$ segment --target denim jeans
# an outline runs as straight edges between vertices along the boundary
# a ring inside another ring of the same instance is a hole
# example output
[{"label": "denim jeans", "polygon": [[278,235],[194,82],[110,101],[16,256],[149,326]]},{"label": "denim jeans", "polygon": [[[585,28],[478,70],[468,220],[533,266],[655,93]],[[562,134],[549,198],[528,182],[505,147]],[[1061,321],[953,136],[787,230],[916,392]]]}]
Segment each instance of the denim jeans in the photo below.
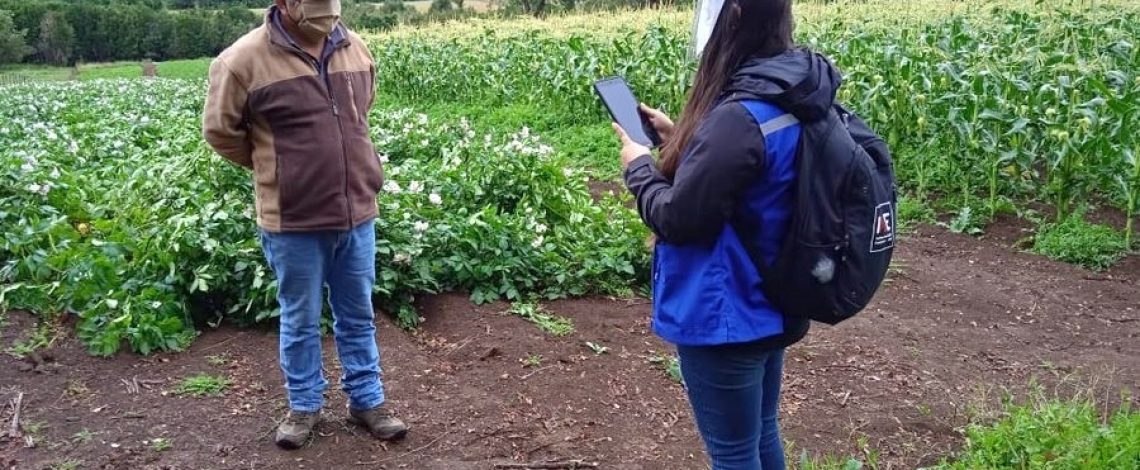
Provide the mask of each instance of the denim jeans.
[{"label": "denim jeans", "polygon": [[784,453],[778,427],[778,409],[784,353],[784,349],[766,349],[751,343],[747,344],[701,347],[678,347],[681,371],[699,431],[705,444],[713,470],[785,470]]},{"label": "denim jeans", "polygon": [[328,288],[328,300],[333,314],[335,343],[343,372],[341,379],[343,390],[348,394],[351,408],[362,410],[373,409],[385,401],[383,390],[372,300],[372,290],[375,279],[375,234],[374,221],[368,221],[349,231],[328,231],[297,233],[273,233],[261,231],[261,241],[266,256],[277,278],[280,313],[279,355],[291,410],[302,412],[312,412],[322,409],[327,382],[322,367],[321,319],[324,288]]}]

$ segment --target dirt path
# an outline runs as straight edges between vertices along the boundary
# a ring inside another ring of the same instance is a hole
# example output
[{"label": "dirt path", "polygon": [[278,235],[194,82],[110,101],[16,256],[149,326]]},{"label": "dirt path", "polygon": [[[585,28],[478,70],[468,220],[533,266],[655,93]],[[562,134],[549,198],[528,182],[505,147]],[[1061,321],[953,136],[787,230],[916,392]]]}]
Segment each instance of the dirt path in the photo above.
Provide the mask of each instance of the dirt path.
[{"label": "dirt path", "polygon": [[[36,447],[25,449],[23,441],[0,439],[0,468],[100,468],[207,469],[290,468],[493,469],[497,463],[582,459],[609,469],[706,469],[682,389],[652,361],[670,350],[648,332],[649,306],[642,301],[590,299],[546,304],[548,310],[574,319],[576,333],[553,339],[521,319],[503,314],[504,305],[473,306],[460,295],[443,295],[423,302],[426,324],[413,336],[381,320],[380,334],[387,390],[399,413],[413,426],[408,441],[383,446],[343,423],[344,398],[337,388],[331,339],[325,343],[331,383],[326,418],[314,443],[291,454],[276,449],[269,438],[283,405],[275,337],[271,332],[223,330],[205,332],[188,353],[147,358],[125,355],[110,359],[89,358],[72,338],[63,339],[36,364],[4,355],[0,359],[0,406],[20,392],[24,393],[21,421]],[[783,405],[785,438],[799,451],[853,455],[867,448],[881,451],[881,468],[911,468],[932,461],[961,444],[957,431],[980,400],[1001,387],[1024,388],[1034,377],[1051,386],[1068,380],[1099,391],[1140,390],[1140,259],[1133,257],[1114,271],[1099,275],[1011,250],[1005,242],[978,240],[927,228],[907,239],[900,251],[901,268],[872,309],[838,328],[817,328],[789,353]],[[181,379],[201,372],[227,376],[233,384],[221,398],[193,398],[172,394]],[[11,312],[0,331],[4,348],[34,328],[31,315]],[[584,344],[588,341],[610,348],[600,356]],[[5,431],[12,411],[4,406],[0,419]]]}]

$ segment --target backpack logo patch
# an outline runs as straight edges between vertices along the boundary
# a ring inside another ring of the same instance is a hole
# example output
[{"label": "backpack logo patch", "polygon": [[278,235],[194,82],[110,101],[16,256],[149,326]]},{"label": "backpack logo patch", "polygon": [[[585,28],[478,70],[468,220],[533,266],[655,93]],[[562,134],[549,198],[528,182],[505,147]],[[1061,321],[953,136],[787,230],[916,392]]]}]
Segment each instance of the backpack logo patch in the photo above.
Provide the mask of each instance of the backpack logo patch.
[{"label": "backpack logo patch", "polygon": [[876,207],[870,251],[872,253],[882,252],[894,248],[895,238],[895,228],[894,213],[892,204],[888,202],[880,205]]}]

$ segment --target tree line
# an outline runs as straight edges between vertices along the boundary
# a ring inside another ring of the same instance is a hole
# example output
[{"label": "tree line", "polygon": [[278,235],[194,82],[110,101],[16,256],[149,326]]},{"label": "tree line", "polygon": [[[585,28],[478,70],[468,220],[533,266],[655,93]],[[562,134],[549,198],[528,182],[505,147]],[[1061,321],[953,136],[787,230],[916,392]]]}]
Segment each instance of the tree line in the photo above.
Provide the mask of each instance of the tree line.
[{"label": "tree line", "polygon": [[[0,0],[0,64],[23,62],[59,65],[71,65],[77,62],[98,62],[145,59],[168,60],[213,56],[263,20],[254,10],[270,6],[274,0]],[[422,14],[398,0],[379,2],[344,0],[344,21],[354,28],[369,30],[386,30],[398,25],[429,18],[438,20],[466,16],[460,0],[456,1],[458,8],[452,8],[451,0],[439,0],[430,14]]]},{"label": "tree line", "polygon": [[[24,62],[63,65],[85,62],[152,59],[157,61],[215,56],[240,36],[260,23],[263,19],[253,10],[268,7],[274,0],[0,0],[0,64]],[[389,29],[402,24],[419,24],[477,15],[490,16],[523,14],[538,16],[568,11],[668,5],[679,0],[496,0],[492,12],[479,14],[464,6],[464,0],[433,0],[429,12],[421,13],[399,0],[366,1],[362,0],[343,0],[345,23],[356,29],[377,31]]]},{"label": "tree line", "polygon": [[[77,62],[98,62],[141,59],[166,60],[213,56],[261,22],[261,17],[244,4],[248,2],[197,0],[200,4],[230,4],[225,8],[176,8],[186,2],[180,0],[0,0],[0,63],[28,62],[58,65],[71,65]],[[269,3],[259,0],[255,3],[264,6]]]}]

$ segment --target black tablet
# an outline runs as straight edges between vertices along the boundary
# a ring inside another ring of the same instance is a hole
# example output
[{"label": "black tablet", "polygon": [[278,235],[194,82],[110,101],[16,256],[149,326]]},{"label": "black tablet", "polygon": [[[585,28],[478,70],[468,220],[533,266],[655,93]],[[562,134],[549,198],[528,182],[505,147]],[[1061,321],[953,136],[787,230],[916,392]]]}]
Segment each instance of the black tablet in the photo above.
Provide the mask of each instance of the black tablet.
[{"label": "black tablet", "polygon": [[616,123],[621,126],[633,141],[651,148],[658,148],[662,142],[656,131],[640,111],[639,102],[624,79],[620,77],[611,77],[595,82],[594,88]]}]

